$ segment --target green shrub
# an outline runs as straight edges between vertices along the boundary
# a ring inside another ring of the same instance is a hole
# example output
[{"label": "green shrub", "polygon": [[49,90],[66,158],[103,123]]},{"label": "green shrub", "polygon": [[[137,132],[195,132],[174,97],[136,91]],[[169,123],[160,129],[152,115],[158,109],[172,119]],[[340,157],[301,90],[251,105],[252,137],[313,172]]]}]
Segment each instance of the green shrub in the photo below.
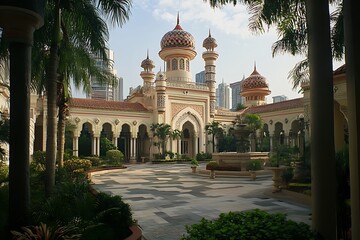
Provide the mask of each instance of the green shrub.
[{"label": "green shrub", "polygon": [[118,150],[110,150],[106,152],[106,158],[109,162],[109,164],[117,166],[122,166],[123,164],[124,156],[122,152]]},{"label": "green shrub", "polygon": [[73,158],[73,150],[68,148],[69,149],[65,149],[64,152],[64,154],[63,159],[64,161],[69,160]]},{"label": "green shrub", "polygon": [[198,161],[202,161],[212,159],[212,155],[211,153],[207,153],[201,152],[202,153],[197,153],[196,158]]},{"label": "green shrub", "polygon": [[262,161],[259,159],[255,159],[253,160],[252,160],[248,163],[247,168],[248,172],[250,170],[254,171],[261,170],[262,168]]},{"label": "green shrub", "polygon": [[97,156],[86,156],[88,157],[84,157],[84,159],[90,160],[92,164],[92,166],[99,166],[101,163],[101,159]]},{"label": "green shrub", "polygon": [[92,165],[90,160],[82,159],[74,159],[70,160],[64,161],[64,168],[69,171],[72,172],[81,170],[85,171],[89,170],[92,166]]},{"label": "green shrub", "polygon": [[285,169],[282,174],[282,179],[284,183],[288,184],[292,179],[294,175],[294,169],[290,167],[289,167]]},{"label": "green shrub", "polygon": [[35,151],[32,156],[32,160],[33,162],[45,165],[46,163],[46,152],[44,151]]},{"label": "green shrub", "polygon": [[219,164],[215,161],[209,161],[206,166],[206,169],[209,170],[217,170],[219,168]]},{"label": "green shrub", "polygon": [[9,172],[9,168],[8,165],[0,161],[0,184],[7,181],[8,179]]},{"label": "green shrub", "polygon": [[192,160],[191,158],[191,165],[194,166],[198,166],[199,164],[197,160],[193,158]]},{"label": "green shrub", "polygon": [[279,213],[271,214],[259,209],[243,212],[237,212],[221,213],[218,219],[212,220],[208,220],[204,218],[198,224],[188,225],[186,227],[187,234],[184,234],[181,239],[186,240],[194,239],[201,240],[233,239],[269,240],[310,240],[321,239],[315,232],[311,230],[310,226],[304,223],[300,223],[287,219],[286,215]]}]

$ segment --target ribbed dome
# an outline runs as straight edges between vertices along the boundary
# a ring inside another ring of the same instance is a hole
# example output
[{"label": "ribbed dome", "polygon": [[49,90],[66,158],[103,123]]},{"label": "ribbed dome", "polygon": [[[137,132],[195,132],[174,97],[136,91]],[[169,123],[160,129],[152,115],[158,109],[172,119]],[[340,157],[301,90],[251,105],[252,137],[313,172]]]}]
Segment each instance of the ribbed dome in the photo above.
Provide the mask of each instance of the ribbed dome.
[{"label": "ribbed dome", "polygon": [[261,76],[257,71],[255,65],[254,70],[249,77],[244,80],[242,84],[242,88],[245,89],[263,88],[268,88],[268,84],[267,83],[265,77]]},{"label": "ribbed dome", "polygon": [[161,49],[167,48],[178,47],[185,47],[193,49],[195,49],[195,41],[192,35],[186,31],[183,30],[179,23],[179,16],[177,19],[177,24],[173,30],[166,33],[161,40]]},{"label": "ribbed dome", "polygon": [[146,59],[142,61],[141,66],[142,68],[151,70],[151,68],[152,70],[155,66],[152,60],[150,59],[149,58],[148,54]]},{"label": "ribbed dome", "polygon": [[204,39],[203,43],[203,47],[207,49],[208,50],[214,50],[214,48],[216,48],[218,46],[216,40],[216,39],[211,36],[210,29],[209,31],[209,36],[205,39]]}]

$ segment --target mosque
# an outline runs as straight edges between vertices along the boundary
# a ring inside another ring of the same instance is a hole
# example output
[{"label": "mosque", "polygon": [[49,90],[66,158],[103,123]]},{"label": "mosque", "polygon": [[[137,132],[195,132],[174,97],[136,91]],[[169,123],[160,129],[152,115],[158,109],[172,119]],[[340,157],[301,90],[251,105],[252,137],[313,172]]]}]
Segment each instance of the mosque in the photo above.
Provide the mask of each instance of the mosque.
[{"label": "mosque", "polygon": [[[238,114],[256,113],[260,115],[264,124],[262,129],[257,132],[257,138],[269,137],[270,141],[270,150],[277,144],[285,144],[302,147],[309,138],[311,133],[310,110],[310,91],[308,82],[302,85],[304,97],[270,104],[266,104],[265,97],[271,93],[265,77],[260,74],[255,65],[253,71],[243,82],[241,95],[245,98],[246,109],[237,112],[216,108],[216,61],[219,55],[216,51],[217,42],[210,33],[203,41],[204,50],[202,54],[205,68],[205,83],[197,83],[192,79],[191,68],[191,62],[197,54],[193,36],[182,28],[177,17],[177,22],[175,28],[164,35],[160,42],[161,49],[158,54],[165,63],[165,69],[156,73],[153,70],[155,66],[149,55],[141,63],[142,70],[140,75],[143,80],[143,84],[133,89],[125,101],[111,101],[76,98],[72,98],[69,107],[69,116],[68,121],[74,125],[72,147],[74,156],[79,156],[79,138],[84,134],[90,135],[91,142],[89,147],[92,155],[100,155],[100,137],[105,136],[124,153],[126,162],[139,162],[145,159],[151,159],[157,149],[153,147],[155,139],[150,129],[153,124],[162,123],[170,125],[172,130],[181,130],[183,134],[182,139],[170,139],[167,143],[167,150],[192,157],[201,152],[212,152],[211,136],[206,133],[205,126],[212,122],[218,122],[225,128],[231,127]],[[334,96],[336,148],[340,149],[346,140],[347,123],[346,118],[347,113],[345,65],[334,71]],[[31,103],[31,121],[32,151],[40,150],[45,152],[46,146],[46,99],[32,96]]]}]

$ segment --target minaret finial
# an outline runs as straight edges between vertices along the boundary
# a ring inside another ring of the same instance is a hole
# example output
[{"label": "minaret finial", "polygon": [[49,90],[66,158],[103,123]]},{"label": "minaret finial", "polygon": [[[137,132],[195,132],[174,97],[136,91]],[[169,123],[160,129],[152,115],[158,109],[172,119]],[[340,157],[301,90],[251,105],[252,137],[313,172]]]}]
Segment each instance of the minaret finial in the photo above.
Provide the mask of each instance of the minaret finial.
[{"label": "minaret finial", "polygon": [[149,59],[149,49],[147,49],[147,59]]},{"label": "minaret finial", "polygon": [[177,25],[179,25],[179,13],[178,11],[177,18]]},{"label": "minaret finial", "polygon": [[209,27],[209,37],[211,37],[211,32]]},{"label": "minaret finial", "polygon": [[256,61],[254,61],[254,71],[256,71]]}]

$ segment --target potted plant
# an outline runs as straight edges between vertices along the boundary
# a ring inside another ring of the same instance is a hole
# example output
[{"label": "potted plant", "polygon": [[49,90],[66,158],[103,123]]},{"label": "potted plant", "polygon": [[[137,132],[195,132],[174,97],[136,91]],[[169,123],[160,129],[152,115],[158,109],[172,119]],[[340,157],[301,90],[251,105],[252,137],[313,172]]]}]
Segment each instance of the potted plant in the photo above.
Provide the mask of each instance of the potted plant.
[{"label": "potted plant", "polygon": [[256,180],[256,171],[261,170],[262,168],[261,164],[261,160],[259,159],[253,159],[255,160],[251,160],[247,166],[247,169],[249,172],[252,180]]},{"label": "potted plant", "polygon": [[199,164],[197,160],[193,158],[192,160],[191,158],[191,164],[192,172],[195,173],[196,173],[196,170]]},{"label": "potted plant", "polygon": [[218,162],[214,161],[209,161],[206,166],[206,170],[210,170],[210,178],[213,179],[215,178],[215,169],[216,171],[219,167],[219,166]]}]

